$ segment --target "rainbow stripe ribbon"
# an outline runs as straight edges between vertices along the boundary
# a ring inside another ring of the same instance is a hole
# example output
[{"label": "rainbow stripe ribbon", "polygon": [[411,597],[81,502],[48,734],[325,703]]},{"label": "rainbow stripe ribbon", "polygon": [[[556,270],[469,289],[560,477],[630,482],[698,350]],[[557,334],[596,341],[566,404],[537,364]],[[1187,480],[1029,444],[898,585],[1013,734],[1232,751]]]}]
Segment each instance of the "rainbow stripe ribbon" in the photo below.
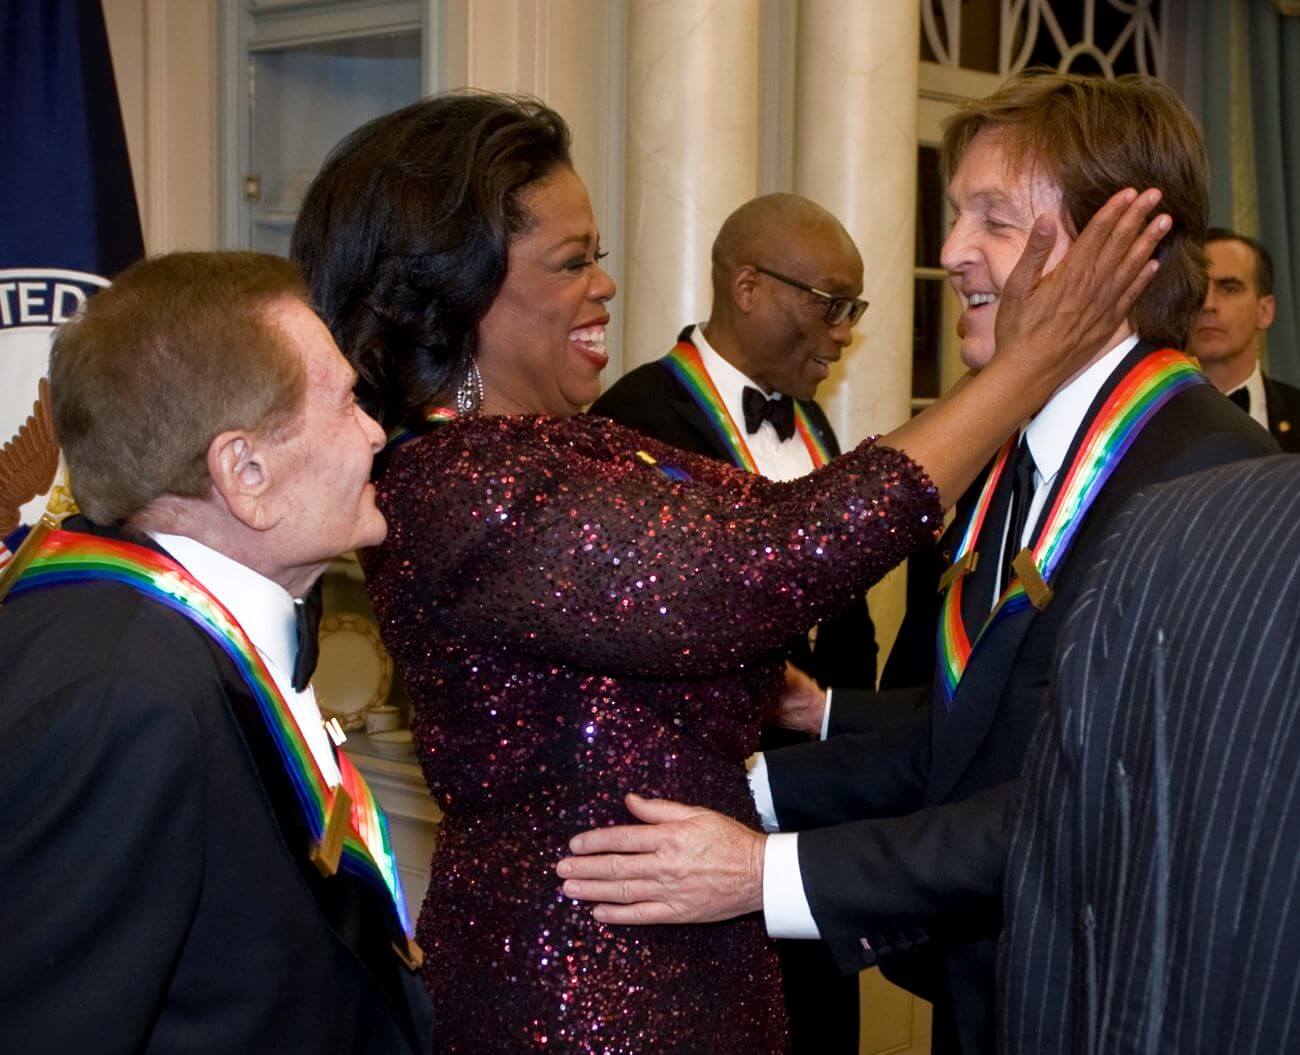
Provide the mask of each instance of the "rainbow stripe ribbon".
[{"label": "rainbow stripe ribbon", "polygon": [[[756,463],[741,432],[734,421],[704,364],[698,348],[688,340],[680,340],[663,362],[700,408],[737,467],[752,473],[758,472]],[[810,456],[814,468],[822,468],[830,459],[829,452],[817,431],[812,425],[803,407],[794,400],[796,429]]]},{"label": "rainbow stripe ribbon", "polygon": [[[445,424],[457,419],[460,415],[451,408],[440,406],[425,407],[421,412],[421,417],[425,424],[432,425]],[[388,435],[385,450],[393,450],[418,436],[426,434],[422,431],[408,426],[396,429]]]},{"label": "rainbow stripe ribbon", "polygon": [[[70,584],[113,582],[130,587],[181,615],[203,630],[233,663],[252,694],[290,780],[313,842],[321,844],[336,791],[327,785],[290,708],[245,631],[224,606],[178,564],[162,553],[131,543],[56,529],[46,536],[9,593],[11,598],[27,592]],[[390,901],[406,938],[413,935],[386,817],[366,782],[342,750],[338,754],[343,788],[351,797],[350,823],[344,837],[338,867],[371,887]]]},{"label": "rainbow stripe ribbon", "polygon": [[[1051,506],[1042,520],[1031,553],[1045,583],[1051,584],[1078,533],[1093,502],[1142,429],[1165,403],[1184,388],[1207,382],[1205,376],[1192,361],[1174,349],[1160,349],[1142,358],[1126,372],[1090,423]],[[1024,586],[1015,575],[972,641],[962,616],[962,593],[965,576],[959,576],[947,590],[941,606],[937,640],[938,682],[945,706],[950,709],[975,648],[997,622],[1027,608],[1030,603]],[[984,484],[960,541],[954,564],[966,558],[981,533],[996,487],[1018,438],[1013,436],[1000,452]]]}]

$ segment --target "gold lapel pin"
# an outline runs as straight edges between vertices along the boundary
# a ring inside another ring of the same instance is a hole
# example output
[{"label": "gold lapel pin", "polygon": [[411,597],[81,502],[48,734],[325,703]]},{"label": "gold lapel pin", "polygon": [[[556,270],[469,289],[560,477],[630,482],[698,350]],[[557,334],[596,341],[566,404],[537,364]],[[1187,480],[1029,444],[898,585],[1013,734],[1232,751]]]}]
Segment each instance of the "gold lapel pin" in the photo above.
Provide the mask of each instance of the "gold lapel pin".
[{"label": "gold lapel pin", "polygon": [[405,966],[412,971],[416,971],[422,966],[424,959],[423,951],[414,939],[407,937],[405,948],[395,941],[392,946],[395,953]]},{"label": "gold lapel pin", "polygon": [[337,873],[341,856],[344,840],[350,826],[352,801],[349,792],[340,784],[334,791],[325,830],[320,841],[312,850],[311,861],[324,876],[329,877]]},{"label": "gold lapel pin", "polygon": [[961,558],[949,567],[943,574],[939,582],[938,592],[942,593],[953,583],[964,575],[974,572],[978,563],[978,551],[970,550]]},{"label": "gold lapel pin", "polygon": [[1044,610],[1053,597],[1053,592],[1043,578],[1030,550],[1027,548],[1020,551],[1013,560],[1012,567],[1033,606],[1040,611]]}]

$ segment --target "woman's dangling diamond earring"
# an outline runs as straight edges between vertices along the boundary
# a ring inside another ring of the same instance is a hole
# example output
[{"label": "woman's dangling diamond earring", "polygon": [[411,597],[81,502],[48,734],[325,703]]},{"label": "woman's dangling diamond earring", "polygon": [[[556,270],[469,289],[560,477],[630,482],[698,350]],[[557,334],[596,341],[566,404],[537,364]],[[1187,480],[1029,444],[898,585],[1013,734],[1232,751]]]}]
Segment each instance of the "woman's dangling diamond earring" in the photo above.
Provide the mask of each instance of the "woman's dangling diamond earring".
[{"label": "woman's dangling diamond earring", "polygon": [[473,414],[481,408],[484,396],[484,387],[481,374],[475,360],[471,359],[469,365],[456,389],[455,400],[457,413],[463,416]]}]

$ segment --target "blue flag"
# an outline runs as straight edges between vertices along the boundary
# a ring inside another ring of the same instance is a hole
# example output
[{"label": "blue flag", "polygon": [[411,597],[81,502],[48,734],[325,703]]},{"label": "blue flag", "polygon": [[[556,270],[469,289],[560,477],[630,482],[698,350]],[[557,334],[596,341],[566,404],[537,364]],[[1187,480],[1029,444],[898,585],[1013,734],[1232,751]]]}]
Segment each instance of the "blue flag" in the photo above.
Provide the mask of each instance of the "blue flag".
[{"label": "blue flag", "polygon": [[[52,331],[116,273],[143,255],[143,241],[104,19],[99,0],[0,0],[0,273],[0,445],[0,541],[15,543],[17,525],[39,513],[57,463],[40,382],[47,368]],[[0,545],[0,565],[7,559],[6,547]]]}]

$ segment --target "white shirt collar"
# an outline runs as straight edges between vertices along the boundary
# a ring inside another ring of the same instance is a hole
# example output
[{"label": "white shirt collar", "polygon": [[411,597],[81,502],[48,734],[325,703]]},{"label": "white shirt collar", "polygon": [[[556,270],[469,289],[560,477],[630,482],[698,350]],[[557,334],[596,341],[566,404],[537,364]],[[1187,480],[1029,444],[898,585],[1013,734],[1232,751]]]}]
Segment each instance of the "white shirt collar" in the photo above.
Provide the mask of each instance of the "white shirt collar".
[{"label": "white shirt collar", "polygon": [[151,531],[150,536],[160,545],[224,606],[238,622],[260,655],[289,707],[328,786],[333,787],[341,783],[341,775],[325,732],[312,685],[299,693],[292,685],[297,648],[295,600],[283,587],[235,560],[190,537]]},{"label": "white shirt collar", "polygon": [[[700,352],[705,368],[738,427],[744,430],[743,392],[746,387],[752,387],[762,392],[762,386],[746,375],[712,348],[704,335],[703,324],[697,324],[690,338]],[[766,398],[777,398],[782,394],[774,391]]]},{"label": "white shirt collar", "polygon": [[702,364],[717,388],[726,408],[744,439],[759,473],[772,480],[791,480],[807,474],[813,470],[812,456],[797,432],[783,441],[769,421],[752,434],[745,428],[743,394],[745,387],[753,387],[761,391],[761,387],[713,349],[705,338],[702,325],[696,325],[691,336],[700,354]]},{"label": "white shirt collar", "polygon": [[1118,344],[1082,371],[1053,395],[1038,414],[1034,416],[1024,428],[1024,434],[1034,459],[1037,474],[1042,481],[1050,480],[1059,472],[1071,442],[1102,386],[1138,342],[1138,336],[1131,336]]},{"label": "white shirt collar", "polygon": [[296,616],[294,599],[283,587],[248,567],[190,537],[151,531],[151,536],[231,613],[267,662],[275,666],[291,680],[296,658]]}]

